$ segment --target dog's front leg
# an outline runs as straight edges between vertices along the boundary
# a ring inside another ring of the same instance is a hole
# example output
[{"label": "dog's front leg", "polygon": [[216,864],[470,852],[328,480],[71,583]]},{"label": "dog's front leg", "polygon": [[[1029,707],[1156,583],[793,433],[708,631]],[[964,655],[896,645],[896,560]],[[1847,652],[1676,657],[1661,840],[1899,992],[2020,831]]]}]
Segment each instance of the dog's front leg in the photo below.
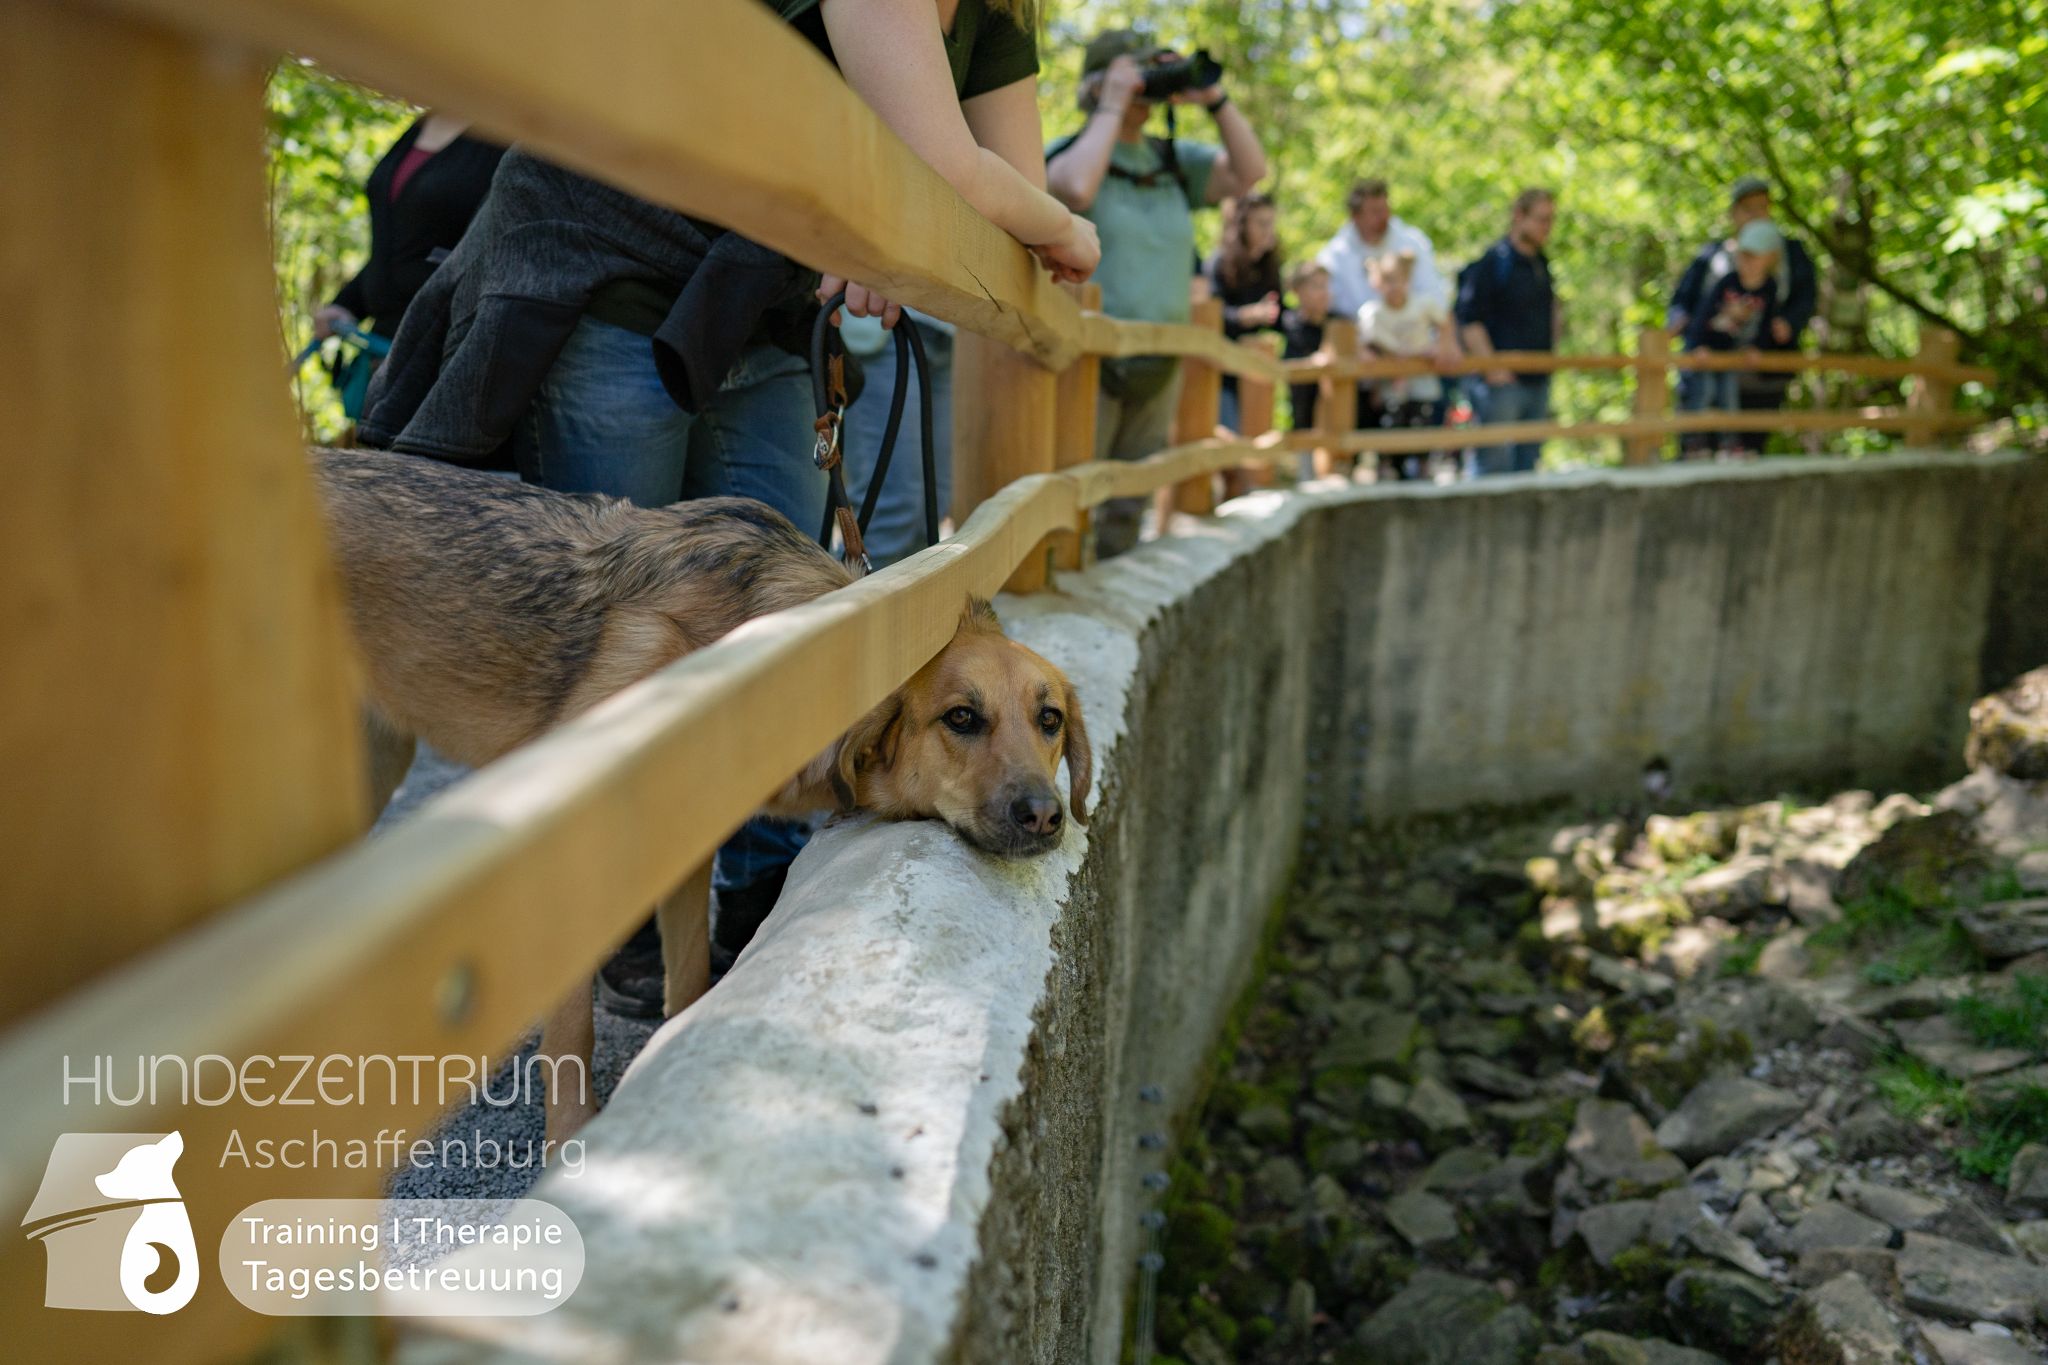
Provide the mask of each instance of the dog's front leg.
[{"label": "dog's front leg", "polygon": [[657,905],[656,916],[663,948],[665,979],[665,1014],[674,1017],[709,989],[709,921],[712,863],[708,860]]},{"label": "dog's front leg", "polygon": [[574,1136],[596,1111],[592,1072],[594,1033],[592,994],[589,979],[583,980],[544,1022],[539,1050],[548,1078],[545,1133],[550,1152],[558,1152],[561,1144]]}]

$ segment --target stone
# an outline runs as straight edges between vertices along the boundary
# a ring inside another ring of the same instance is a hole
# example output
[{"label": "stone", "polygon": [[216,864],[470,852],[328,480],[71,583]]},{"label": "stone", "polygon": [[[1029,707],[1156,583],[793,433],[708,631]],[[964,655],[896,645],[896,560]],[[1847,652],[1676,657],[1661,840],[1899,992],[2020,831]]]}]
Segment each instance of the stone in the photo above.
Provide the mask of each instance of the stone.
[{"label": "stone", "polygon": [[1798,929],[1781,933],[1769,939],[1757,959],[1754,974],[1761,979],[1776,982],[1792,982],[1801,981],[1812,975],[1815,962],[1812,952],[1807,948],[1808,930]]},{"label": "stone", "polygon": [[2009,1201],[2018,1206],[2040,1209],[2048,1208],[2048,1144],[2029,1143],[2020,1148],[2012,1160],[2006,1194]]},{"label": "stone", "polygon": [[1421,1190],[1412,1190],[1387,1201],[1383,1209],[1389,1225],[1417,1250],[1428,1250],[1456,1241],[1460,1231],[1452,1205],[1440,1197]]},{"label": "stone", "polygon": [[1449,1067],[1451,1076],[1462,1085],[1507,1099],[1529,1099],[1536,1095],[1539,1089],[1537,1082],[1518,1071],[1478,1056],[1459,1055],[1452,1058]]},{"label": "stone", "polygon": [[1713,982],[1701,988],[1680,1008],[1681,1020],[1688,1029],[1701,1030],[1710,1025],[1723,1036],[1743,1036],[1759,1052],[1813,1037],[1821,1029],[1821,1021],[1810,1004],[1796,990],[1777,980],[1736,978]]},{"label": "stone", "polygon": [[1925,1233],[1907,1233],[1897,1262],[1904,1303],[1914,1311],[1949,1317],[1979,1318],[2014,1326],[2025,1326],[2038,1318],[2048,1322],[2048,1268],[2031,1265],[2017,1257],[1999,1255]]},{"label": "stone", "polygon": [[1775,868],[1773,891],[1797,921],[1808,928],[1816,928],[1840,920],[1842,910],[1833,895],[1840,869],[1807,857],[1793,857],[1785,860]]},{"label": "stone", "polygon": [[1836,1129],[1837,1150],[1848,1160],[1862,1160],[1907,1151],[1915,1144],[1911,1127],[1880,1101],[1872,1100],[1858,1107]]},{"label": "stone", "polygon": [[1316,1315],[1316,1297],[1313,1285],[1303,1279],[1295,1279],[1290,1283],[1286,1301],[1286,1314],[1289,1325],[1298,1337],[1305,1339],[1313,1329]]},{"label": "stone", "polygon": [[1843,1014],[1830,1020],[1815,1039],[1819,1047],[1845,1052],[1858,1064],[1867,1066],[1875,1062],[1892,1048],[1891,1038],[1881,1027],[1855,1015]]},{"label": "stone", "polygon": [[1232,1365],[1232,1354],[1218,1343],[1206,1328],[1197,1327],[1182,1338],[1180,1345],[1181,1353],[1191,1365]]},{"label": "stone", "polygon": [[1577,1343],[1577,1358],[1591,1365],[1727,1365],[1721,1357],[1675,1344],[1659,1338],[1632,1338],[1613,1332],[1590,1332]]},{"label": "stone", "polygon": [[1761,1358],[1785,1300],[1783,1294],[1768,1282],[1738,1271],[1713,1268],[1689,1268],[1672,1277],[1664,1293],[1673,1325],[1690,1340],[1744,1359]]},{"label": "stone", "polygon": [[1466,1145],[1450,1149],[1437,1158],[1423,1173],[1420,1187],[1430,1190],[1440,1190],[1456,1193],[1464,1191],[1484,1179],[1500,1166],[1500,1159],[1488,1148],[1476,1145]]},{"label": "stone", "polygon": [[2011,1234],[2013,1242],[2032,1259],[2037,1263],[2048,1264],[2048,1219],[2033,1219],[2014,1224]]},{"label": "stone", "polygon": [[1787,1252],[1799,1254],[1825,1247],[1887,1247],[1894,1234],[1888,1225],[1856,1211],[1845,1203],[1829,1200],[1810,1208],[1799,1221],[1780,1235],[1779,1242]]},{"label": "stone", "polygon": [[1761,1195],[1752,1191],[1743,1194],[1729,1221],[1729,1228],[1740,1236],[1755,1238],[1765,1235],[1777,1227],[1777,1222]]},{"label": "stone", "polygon": [[1991,963],[2000,963],[2048,949],[2048,896],[1993,903],[1959,913],[1956,920],[1978,951]]},{"label": "stone", "polygon": [[1844,870],[1836,898],[1845,903],[1884,891],[1901,895],[1917,907],[1943,904],[1951,883],[1962,877],[1978,875],[1987,863],[1969,817],[1953,809],[1917,816],[1907,813],[1855,856]]},{"label": "stone", "polygon": [[1696,1252],[1762,1279],[1771,1278],[1773,1267],[1752,1243],[1724,1226],[1703,1217],[1687,1228],[1684,1239]]},{"label": "stone", "polygon": [[1378,1075],[1369,1078],[1366,1097],[1374,1108],[1391,1111],[1399,1111],[1407,1104],[1410,1091],[1407,1085],[1391,1077]]},{"label": "stone", "polygon": [[1770,887],[1772,865],[1769,857],[1762,854],[1745,854],[1686,880],[1679,888],[1679,896],[1695,915],[1715,915],[1738,922],[1751,916],[1765,905]]},{"label": "stone", "polygon": [[1424,1077],[1414,1085],[1404,1109],[1429,1135],[1440,1137],[1470,1131],[1472,1127],[1471,1115],[1461,1099],[1451,1090],[1433,1077]]},{"label": "stone", "polygon": [[1967,1198],[1959,1198],[1951,1203],[1925,1227],[1920,1231],[1998,1255],[2006,1254],[2010,1250],[1997,1222],[1973,1201]]},{"label": "stone", "polygon": [[1675,983],[1672,978],[1661,973],[1643,970],[1619,959],[1598,952],[1584,951],[1583,963],[1590,978],[1611,990],[1624,995],[1658,1001],[1669,1000],[1675,992]]},{"label": "stone", "polygon": [[1361,1067],[1377,1070],[1400,1070],[1408,1065],[1420,1043],[1421,1031],[1419,1017],[1411,1012],[1396,1010],[1374,1010],[1352,1031],[1338,1034],[1317,1053],[1315,1064],[1318,1069],[1333,1067]]},{"label": "stone", "polygon": [[[1415,1273],[1404,1288],[1376,1310],[1359,1329],[1357,1342],[1373,1365],[1519,1365],[1534,1349],[1541,1327],[1521,1309],[1509,1309],[1503,1296],[1490,1285],[1470,1278],[1424,1268]],[[1503,1330],[1489,1331],[1494,1321],[1509,1316]],[[1526,1351],[1517,1339],[1531,1328]]]},{"label": "stone", "polygon": [[1327,1218],[1343,1216],[1351,1211],[1351,1201],[1341,1182],[1326,1174],[1319,1174],[1308,1184],[1306,1208]]},{"label": "stone", "polygon": [[1912,1365],[1913,1358],[1885,1307],[1858,1276],[1844,1273],[1808,1292],[1799,1300],[1780,1336],[1780,1355],[1787,1365]]},{"label": "stone", "polygon": [[1657,1146],[1647,1122],[1629,1105],[1615,1101],[1585,1099],[1579,1104],[1565,1150],[1589,1186],[1597,1189],[1611,1186],[1626,1192],[1648,1192],[1679,1181],[1685,1177],[1685,1166],[1672,1154]]},{"label": "stone", "polygon": [[1848,1176],[1837,1183],[1836,1192],[1850,1206],[1896,1230],[1905,1231],[1925,1229],[1948,1207],[1944,1202],[1912,1191]]},{"label": "stone", "polygon": [[1924,1324],[1921,1330],[1932,1365],[2040,1365],[2040,1355],[2010,1337],[2000,1337],[1937,1324]]},{"label": "stone", "polygon": [[1807,1104],[1799,1096],[1744,1077],[1724,1076],[1709,1078],[1693,1090],[1656,1130],[1656,1140],[1686,1162],[1722,1154],[1747,1141],[1774,1131],[1805,1112]]},{"label": "stone", "polygon": [[1284,1155],[1274,1155],[1265,1159],[1254,1171],[1251,1183],[1260,1196],[1273,1205],[1290,1208],[1299,1203],[1307,1187],[1307,1180],[1301,1165],[1292,1158]]},{"label": "stone", "polygon": [[1896,1253],[1888,1249],[1863,1247],[1823,1247],[1802,1254],[1793,1270],[1792,1282],[1803,1287],[1817,1286],[1845,1273],[1856,1275],[1882,1296],[1896,1299],[1899,1291],[1896,1264]]},{"label": "stone", "polygon": [[1611,1267],[1615,1256],[1641,1240],[1648,1226],[1652,1204],[1646,1200],[1624,1200],[1588,1208],[1580,1213],[1574,1230],[1584,1244],[1595,1263],[1603,1269]]},{"label": "stone", "polygon": [[1275,1104],[1257,1104],[1244,1109],[1237,1117],[1237,1127],[1255,1142],[1264,1145],[1284,1143],[1293,1136],[1293,1118],[1286,1108]]},{"label": "stone", "polygon": [[2048,665],[2023,674],[2005,689],[1979,699],[1970,707],[1965,759],[1970,768],[1988,768],[2019,780],[2034,782],[2048,780]]},{"label": "stone", "polygon": [[1951,1017],[1939,1016],[1893,1023],[1892,1029],[1900,1044],[1908,1054],[1934,1068],[1962,1079],[1975,1079],[2020,1067],[2033,1059],[2033,1054],[2024,1048],[1979,1046]]}]

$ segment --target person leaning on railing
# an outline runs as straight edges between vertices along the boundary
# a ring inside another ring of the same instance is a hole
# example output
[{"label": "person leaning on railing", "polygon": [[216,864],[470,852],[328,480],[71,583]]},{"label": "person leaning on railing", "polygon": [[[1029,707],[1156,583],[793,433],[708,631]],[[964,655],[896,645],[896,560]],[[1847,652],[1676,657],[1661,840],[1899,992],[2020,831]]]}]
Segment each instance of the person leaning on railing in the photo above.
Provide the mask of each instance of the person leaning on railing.
[{"label": "person leaning on railing", "polygon": [[[822,524],[827,477],[814,466],[807,350],[819,285],[817,274],[744,237],[555,166],[516,147],[507,153],[473,228],[413,302],[371,396],[361,433],[367,443],[468,463],[487,461],[509,443],[527,480],[564,491],[609,493],[647,506],[718,494],[758,498],[808,530]],[[778,14],[837,65],[853,90],[972,206],[1026,245],[1062,279],[1085,280],[1100,258],[1094,228],[1044,191],[1031,0],[958,0],[947,16],[933,0],[771,0]],[[715,870],[714,955],[737,953],[772,905],[805,832],[785,823],[754,820],[720,851]],[[623,1012],[660,1012],[662,970],[651,927],[603,972],[604,1003]],[[890,302],[855,284],[846,288],[850,312],[896,317]]]},{"label": "person leaning on railing", "polygon": [[[1764,180],[1751,174],[1736,181],[1730,191],[1727,235],[1702,245],[1677,284],[1667,307],[1667,332],[1675,338],[1684,336],[1702,309],[1702,299],[1710,286],[1733,270],[1737,236],[1752,222],[1774,223],[1770,185]],[[1784,235],[1781,259],[1773,275],[1776,315],[1755,343],[1760,351],[1797,351],[1818,304],[1817,273],[1810,253],[1798,238]],[[1738,383],[1738,402],[1743,409],[1776,410],[1784,404],[1793,376],[1785,373],[1761,372],[1744,375]],[[1709,382],[1709,372],[1685,372],[1678,377],[1680,407],[1690,411],[1699,401],[1699,390]],[[1713,446],[1712,433],[1687,433],[1680,437],[1681,451],[1697,453]],[[1734,443],[1751,452],[1761,452],[1766,432],[1733,433]]]},{"label": "person leaning on railing", "polygon": [[[1144,97],[1146,67],[1178,61],[1178,54],[1134,30],[1111,30],[1092,39],[1084,54],[1079,106],[1089,115],[1085,128],[1047,148],[1048,186],[1064,203],[1093,220],[1101,231],[1103,311],[1111,317],[1178,324],[1189,319],[1189,264],[1194,258],[1192,211],[1249,191],[1266,176],[1267,164],[1259,139],[1219,83],[1174,94],[1167,105],[1200,104],[1215,120],[1222,146],[1175,138],[1146,138],[1144,129],[1156,103]],[[1137,357],[1102,361],[1095,458],[1139,460],[1167,446],[1179,391],[1180,365],[1174,357]],[[1097,511],[1097,552],[1106,559],[1136,545],[1144,499],[1126,498],[1108,501]]]},{"label": "person leaning on railing", "polygon": [[[1202,273],[1222,307],[1222,325],[1226,338],[1235,341],[1261,331],[1277,330],[1282,310],[1284,253],[1278,239],[1276,203],[1265,193],[1254,192],[1232,198],[1224,207],[1224,225],[1217,249],[1202,263]],[[1225,373],[1220,381],[1219,424],[1233,431],[1240,431],[1241,411],[1237,375]]]},{"label": "person leaning on railing", "polygon": [[[1559,315],[1545,248],[1554,223],[1556,201],[1549,190],[1534,188],[1523,190],[1513,202],[1509,232],[1461,272],[1455,316],[1466,353],[1477,359],[1499,351],[1548,351],[1554,349],[1559,329]],[[1479,381],[1467,387],[1481,423],[1542,422],[1549,414],[1550,374],[1542,373],[1517,374],[1497,367],[1484,370]],[[1534,471],[1540,456],[1541,441],[1480,448],[1476,453],[1476,474]]]}]

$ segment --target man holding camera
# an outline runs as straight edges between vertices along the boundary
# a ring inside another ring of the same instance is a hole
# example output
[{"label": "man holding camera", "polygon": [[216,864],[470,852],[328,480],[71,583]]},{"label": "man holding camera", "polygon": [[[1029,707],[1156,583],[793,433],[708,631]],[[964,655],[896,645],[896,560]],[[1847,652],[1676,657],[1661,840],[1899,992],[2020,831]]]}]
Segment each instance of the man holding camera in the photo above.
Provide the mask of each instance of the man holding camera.
[{"label": "man holding camera", "polygon": [[[1096,225],[1103,257],[1093,278],[1101,285],[1106,315],[1143,321],[1186,322],[1189,316],[1189,279],[1195,255],[1192,212],[1250,190],[1268,173],[1265,155],[1247,120],[1220,86],[1220,69],[1204,51],[1187,58],[1134,30],[1113,30],[1098,35],[1085,49],[1079,106],[1090,116],[1084,130],[1047,148],[1047,187],[1055,197]],[[1180,366],[1173,356],[1102,360],[1096,446],[1097,459],[1140,459],[1167,446],[1180,386]],[[1115,499],[1097,510],[1097,553],[1103,559],[1125,552],[1137,542],[1143,499]],[[1221,146],[1173,137],[1173,107],[1200,104],[1215,122]],[[1147,137],[1144,129],[1156,105],[1167,105],[1167,137]]]}]

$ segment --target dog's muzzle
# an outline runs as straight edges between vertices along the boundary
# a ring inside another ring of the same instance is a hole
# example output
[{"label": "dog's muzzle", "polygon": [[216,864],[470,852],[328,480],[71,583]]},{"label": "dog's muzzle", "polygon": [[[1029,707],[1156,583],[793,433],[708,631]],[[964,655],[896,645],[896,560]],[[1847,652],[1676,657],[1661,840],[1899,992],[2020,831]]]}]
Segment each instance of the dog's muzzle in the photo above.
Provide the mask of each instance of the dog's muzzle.
[{"label": "dog's muzzle", "polygon": [[998,856],[1018,858],[1039,856],[1057,847],[1064,833],[1065,813],[1056,793],[1048,784],[1007,787],[982,808],[962,831],[977,847]]}]

